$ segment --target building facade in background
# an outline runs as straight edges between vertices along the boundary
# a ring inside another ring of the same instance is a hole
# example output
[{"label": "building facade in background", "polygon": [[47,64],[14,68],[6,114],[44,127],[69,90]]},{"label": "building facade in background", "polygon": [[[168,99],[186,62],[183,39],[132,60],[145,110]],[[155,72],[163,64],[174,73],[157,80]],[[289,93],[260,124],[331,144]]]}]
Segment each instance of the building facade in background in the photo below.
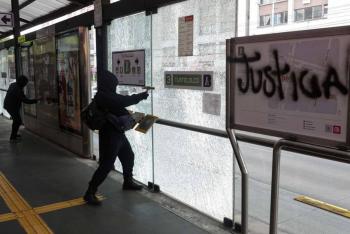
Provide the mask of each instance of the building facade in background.
[{"label": "building facade in background", "polygon": [[[338,0],[251,0],[250,5],[250,35],[275,33],[289,31],[296,31],[319,28],[325,28],[350,25],[350,14],[347,13],[350,11],[350,1]],[[245,17],[241,15],[240,20],[240,27],[245,27],[244,21]],[[244,1],[240,2],[244,5]]]}]

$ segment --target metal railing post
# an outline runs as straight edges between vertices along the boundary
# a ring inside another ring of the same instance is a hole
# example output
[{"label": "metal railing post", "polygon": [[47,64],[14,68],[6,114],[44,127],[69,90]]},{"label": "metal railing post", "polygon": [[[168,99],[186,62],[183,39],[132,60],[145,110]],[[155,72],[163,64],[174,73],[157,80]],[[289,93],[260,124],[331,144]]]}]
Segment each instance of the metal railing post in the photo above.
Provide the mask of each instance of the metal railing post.
[{"label": "metal railing post", "polygon": [[271,192],[270,213],[270,234],[277,234],[278,211],[278,209],[279,189],[280,171],[280,161],[281,149],[283,145],[283,139],[277,141],[274,146],[273,149],[273,158],[272,171]]},{"label": "metal railing post", "polygon": [[271,194],[271,199],[270,222],[270,234],[277,234],[278,224],[278,206],[280,174],[280,167],[281,149],[287,149],[288,151],[302,153],[306,156],[316,157],[329,160],[342,162],[350,164],[350,152],[342,150],[315,145],[299,142],[280,139],[275,144],[273,148],[273,158],[272,171]]},{"label": "metal railing post", "polygon": [[[247,234],[248,232],[248,177],[248,171],[245,163],[240,150],[239,147],[234,131],[231,129],[227,129],[227,132],[236,158],[242,175],[242,192],[241,190],[242,196],[242,218],[241,222],[242,228],[242,234]],[[235,176],[234,174],[233,177]]]}]

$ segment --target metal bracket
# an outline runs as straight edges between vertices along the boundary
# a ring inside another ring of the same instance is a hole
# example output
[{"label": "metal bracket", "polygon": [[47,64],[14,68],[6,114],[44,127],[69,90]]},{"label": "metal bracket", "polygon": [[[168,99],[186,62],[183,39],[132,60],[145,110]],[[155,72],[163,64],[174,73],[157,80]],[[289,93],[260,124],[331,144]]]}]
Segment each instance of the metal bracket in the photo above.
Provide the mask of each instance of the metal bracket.
[{"label": "metal bracket", "polygon": [[234,224],[233,220],[226,217],[224,217],[223,221],[223,225],[226,227],[231,228],[235,225]]},{"label": "metal bracket", "polygon": [[159,193],[160,191],[160,186],[151,182],[148,182],[148,186],[147,186],[150,191],[155,193]]}]

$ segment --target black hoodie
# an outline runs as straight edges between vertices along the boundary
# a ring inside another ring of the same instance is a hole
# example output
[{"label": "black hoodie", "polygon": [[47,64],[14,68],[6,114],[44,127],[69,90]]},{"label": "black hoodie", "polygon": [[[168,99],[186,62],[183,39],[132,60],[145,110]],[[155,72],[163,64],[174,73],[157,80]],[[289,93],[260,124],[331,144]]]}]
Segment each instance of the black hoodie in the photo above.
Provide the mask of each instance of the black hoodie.
[{"label": "black hoodie", "polygon": [[117,77],[112,73],[108,71],[104,71],[103,75],[100,79],[98,85],[98,91],[95,97],[96,102],[99,107],[108,111],[116,116],[120,116],[128,114],[128,111],[124,108],[136,104],[142,100],[147,98],[148,96],[147,92],[145,92],[128,96],[121,95],[116,93],[116,88],[119,83]]},{"label": "black hoodie", "polygon": [[26,85],[27,85],[28,81],[28,79],[24,76],[19,76],[16,82],[10,85],[5,98],[4,103],[4,108],[10,113],[17,112],[20,110],[22,102],[26,103],[27,104],[33,104],[37,102],[37,100],[35,99],[28,99],[25,95],[23,90]]}]

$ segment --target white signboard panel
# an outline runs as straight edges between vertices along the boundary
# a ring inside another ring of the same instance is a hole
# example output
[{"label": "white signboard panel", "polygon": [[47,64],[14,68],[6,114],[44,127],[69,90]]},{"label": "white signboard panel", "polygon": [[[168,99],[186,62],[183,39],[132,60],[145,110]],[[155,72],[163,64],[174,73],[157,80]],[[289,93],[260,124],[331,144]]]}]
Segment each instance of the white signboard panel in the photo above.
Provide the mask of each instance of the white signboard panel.
[{"label": "white signboard panel", "polygon": [[252,40],[248,43],[236,41],[233,46],[235,56],[231,56],[230,63],[234,65],[231,71],[231,89],[230,93],[231,111],[230,124],[232,128],[245,130],[290,138],[313,143],[337,146],[349,146],[349,138],[348,124],[349,116],[349,91],[350,57],[350,35],[339,35],[335,36],[306,37],[287,40],[275,40],[271,39],[264,41],[261,37],[256,41]]},{"label": "white signboard panel", "polygon": [[13,14],[11,13],[0,13],[0,26],[4,26],[13,27],[14,23],[14,21]]},{"label": "white signboard panel", "polygon": [[193,54],[193,23],[194,19],[193,15],[189,15],[191,16],[180,17],[179,19],[178,26],[178,56],[192,56]]},{"label": "white signboard panel", "polygon": [[220,116],[221,104],[221,94],[205,93],[203,93],[203,113],[205,113]]},{"label": "white signboard panel", "polygon": [[132,51],[112,52],[112,65],[113,73],[117,76],[120,85],[128,85],[145,86],[145,50],[136,50]]}]

